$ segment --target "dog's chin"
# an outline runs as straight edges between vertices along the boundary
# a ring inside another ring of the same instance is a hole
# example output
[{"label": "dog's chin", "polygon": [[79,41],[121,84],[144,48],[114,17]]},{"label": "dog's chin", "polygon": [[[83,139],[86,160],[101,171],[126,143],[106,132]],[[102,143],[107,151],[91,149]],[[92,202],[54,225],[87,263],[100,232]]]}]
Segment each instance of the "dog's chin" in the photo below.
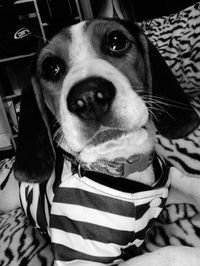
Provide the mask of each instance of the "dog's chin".
[{"label": "dog's chin", "polygon": [[102,129],[97,132],[91,139],[85,147],[78,156],[78,161],[88,164],[96,162],[100,160],[113,161],[120,158],[128,159],[131,156],[135,154],[147,154],[153,150],[154,142],[154,135],[151,130],[147,130],[146,126],[145,128],[140,128],[127,132],[119,129],[107,128]]}]

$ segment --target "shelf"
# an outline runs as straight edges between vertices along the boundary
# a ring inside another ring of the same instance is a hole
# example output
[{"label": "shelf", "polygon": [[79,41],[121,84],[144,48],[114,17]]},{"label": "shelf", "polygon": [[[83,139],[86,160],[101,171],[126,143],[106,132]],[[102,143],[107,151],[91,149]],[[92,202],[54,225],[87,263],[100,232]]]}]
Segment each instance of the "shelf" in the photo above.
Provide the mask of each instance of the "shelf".
[{"label": "shelf", "polygon": [[[1,53],[0,64],[1,62],[1,77],[0,90],[1,94],[0,99],[0,151],[5,151],[16,150],[16,142],[18,135],[18,122],[19,112],[16,113],[19,105],[15,98],[20,96],[18,95],[14,95],[2,97],[9,94],[19,94],[15,92],[18,91],[21,93],[22,88],[24,88],[27,83],[29,67],[25,68],[23,66],[29,66],[31,59],[37,52],[37,40],[36,43],[32,42],[32,41],[25,45],[11,45],[7,48],[7,43],[5,44],[6,52]],[[19,0],[14,3],[17,16],[17,20],[23,22],[22,27],[18,26],[19,30],[26,27],[31,31],[32,35],[39,36],[45,43],[48,30],[52,32],[54,20],[59,22],[59,16],[57,19],[57,14],[60,15],[57,11],[55,18],[52,15],[52,20],[50,19],[46,21],[42,11],[46,11],[46,9],[40,9],[41,0]],[[70,9],[65,10],[71,12],[71,17],[74,22],[78,22],[82,20],[81,8],[79,0],[66,0],[70,6]],[[3,77],[6,77],[6,82],[2,82]],[[14,34],[10,37],[13,41]],[[50,7],[48,0],[46,4]],[[52,6],[52,8],[55,4],[55,0]],[[67,16],[64,12],[64,18]],[[61,10],[62,12],[62,5],[60,5]],[[50,10],[56,11],[54,8]]]},{"label": "shelf", "polygon": [[36,16],[37,17],[41,32],[43,40],[46,41],[46,37],[42,24],[42,20],[41,18],[39,9],[37,4],[37,0],[19,0],[14,3],[16,4],[24,4],[32,2],[34,3],[35,10]]},{"label": "shelf", "polygon": [[0,98],[0,151],[4,151],[13,149],[16,150],[16,145],[14,137],[15,134],[13,134],[8,118],[6,112],[4,105],[4,104],[1,97]]},{"label": "shelf", "polygon": [[[1,51],[0,63],[4,63],[20,59],[32,57],[37,52],[39,42],[38,39],[42,39],[46,42],[46,37],[40,14],[36,0],[19,0],[14,3],[15,7],[13,12],[11,8],[11,14],[13,13],[16,17],[13,23],[17,23],[16,28],[13,24],[13,29],[11,26],[10,43],[8,40],[6,45],[6,38],[5,43],[1,44],[5,46],[4,50]],[[28,29],[29,31],[27,35],[26,34],[21,36],[16,37],[16,33],[21,30]],[[4,11],[3,7],[0,7],[1,14]],[[21,38],[29,35],[31,37]],[[7,13],[10,14],[7,10]]]},{"label": "shelf", "polygon": [[21,55],[19,55],[11,57],[0,59],[0,63],[9,62],[15,60],[26,58],[34,56],[36,53],[37,52],[33,52],[33,53]]},{"label": "shelf", "polygon": [[0,134],[0,151],[2,151],[11,150],[12,148],[11,140],[10,138],[10,134],[6,133],[8,134],[4,133],[6,134]]}]

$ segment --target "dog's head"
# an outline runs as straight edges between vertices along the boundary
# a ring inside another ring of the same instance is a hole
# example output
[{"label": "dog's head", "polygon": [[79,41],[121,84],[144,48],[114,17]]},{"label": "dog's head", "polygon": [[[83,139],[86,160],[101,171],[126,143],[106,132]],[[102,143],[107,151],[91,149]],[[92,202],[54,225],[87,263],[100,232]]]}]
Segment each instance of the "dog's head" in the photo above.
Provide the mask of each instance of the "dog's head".
[{"label": "dog's head", "polygon": [[[120,157],[127,157],[139,153],[149,153],[153,148],[153,141],[155,132],[154,126],[161,135],[168,138],[179,138],[187,135],[198,125],[199,119],[191,107],[187,98],[157,51],[135,24],[124,21],[102,19],[82,22],[62,30],[49,41],[45,45],[38,54],[33,68],[34,72],[30,87],[25,89],[22,98],[19,136],[15,167],[16,179],[33,182],[41,182],[49,177],[54,168],[55,158],[53,139],[66,151],[82,162],[90,163],[100,160],[113,160]],[[56,121],[59,127],[52,138],[52,129]]]}]

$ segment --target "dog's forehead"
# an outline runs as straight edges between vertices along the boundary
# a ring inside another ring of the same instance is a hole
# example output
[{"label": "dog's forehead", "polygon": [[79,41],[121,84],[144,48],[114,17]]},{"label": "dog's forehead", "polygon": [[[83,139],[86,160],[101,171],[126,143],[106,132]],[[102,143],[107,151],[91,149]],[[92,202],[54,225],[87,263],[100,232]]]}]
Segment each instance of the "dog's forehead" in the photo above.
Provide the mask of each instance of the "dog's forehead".
[{"label": "dog's forehead", "polygon": [[78,24],[71,26],[69,29],[65,29],[70,32],[70,40],[68,48],[69,54],[69,62],[67,62],[71,65],[78,63],[79,61],[83,61],[89,58],[90,57],[94,57],[94,47],[91,45],[89,36],[88,31],[88,29],[89,23],[85,21]]},{"label": "dog's forehead", "polygon": [[73,36],[75,39],[76,37],[81,36],[79,37],[86,36],[90,39],[92,35],[92,39],[95,35],[95,37],[101,37],[101,35],[110,30],[119,30],[126,31],[128,34],[128,31],[125,25],[127,25],[126,24],[119,20],[111,19],[95,19],[91,20],[87,20],[71,26],[69,28],[65,28],[66,32],[69,32],[71,36]]},{"label": "dog's forehead", "polygon": [[72,43],[79,41],[77,40],[82,40],[86,38],[88,40],[99,38],[100,38],[107,32],[113,30],[120,30],[125,31],[128,35],[129,33],[125,25],[126,24],[119,20],[109,19],[94,19],[92,20],[87,20],[71,26],[64,29],[63,30],[69,38]]},{"label": "dog's forehead", "polygon": [[72,65],[90,58],[91,57],[98,57],[100,52],[100,44],[103,40],[103,36],[108,32],[112,30],[119,30],[126,31],[126,34],[131,35],[127,29],[119,21],[103,19],[96,19],[94,20],[90,20],[81,22],[72,26],[63,28],[61,31],[48,42],[41,52],[39,58],[41,58],[46,54],[54,54],[59,55],[65,58],[68,65]]},{"label": "dog's forehead", "polygon": [[85,21],[70,27],[69,30],[70,34],[69,55],[70,62],[71,64],[75,64],[78,62],[86,60],[90,58],[99,57],[101,53],[101,43],[103,42],[105,34],[109,31],[114,30],[120,30],[127,31],[125,27],[122,26],[119,22],[112,20],[105,20],[101,19],[101,20],[96,19],[96,20]]}]

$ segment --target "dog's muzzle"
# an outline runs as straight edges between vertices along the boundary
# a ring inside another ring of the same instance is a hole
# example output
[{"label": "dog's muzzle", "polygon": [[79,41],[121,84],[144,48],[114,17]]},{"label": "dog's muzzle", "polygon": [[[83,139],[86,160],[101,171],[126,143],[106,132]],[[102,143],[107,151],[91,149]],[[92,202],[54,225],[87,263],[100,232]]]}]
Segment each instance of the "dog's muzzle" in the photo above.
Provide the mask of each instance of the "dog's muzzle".
[{"label": "dog's muzzle", "polygon": [[140,152],[144,154],[151,152],[152,148],[153,131],[149,130],[149,114],[145,103],[135,90],[138,85],[138,80],[133,84],[125,74],[110,63],[102,59],[96,58],[90,58],[84,62],[74,65],[69,71],[63,82],[60,100],[60,118],[63,135],[63,143],[62,148],[75,156],[79,161],[89,163],[95,162],[101,158],[111,161],[118,157],[127,159],[131,156]]}]

